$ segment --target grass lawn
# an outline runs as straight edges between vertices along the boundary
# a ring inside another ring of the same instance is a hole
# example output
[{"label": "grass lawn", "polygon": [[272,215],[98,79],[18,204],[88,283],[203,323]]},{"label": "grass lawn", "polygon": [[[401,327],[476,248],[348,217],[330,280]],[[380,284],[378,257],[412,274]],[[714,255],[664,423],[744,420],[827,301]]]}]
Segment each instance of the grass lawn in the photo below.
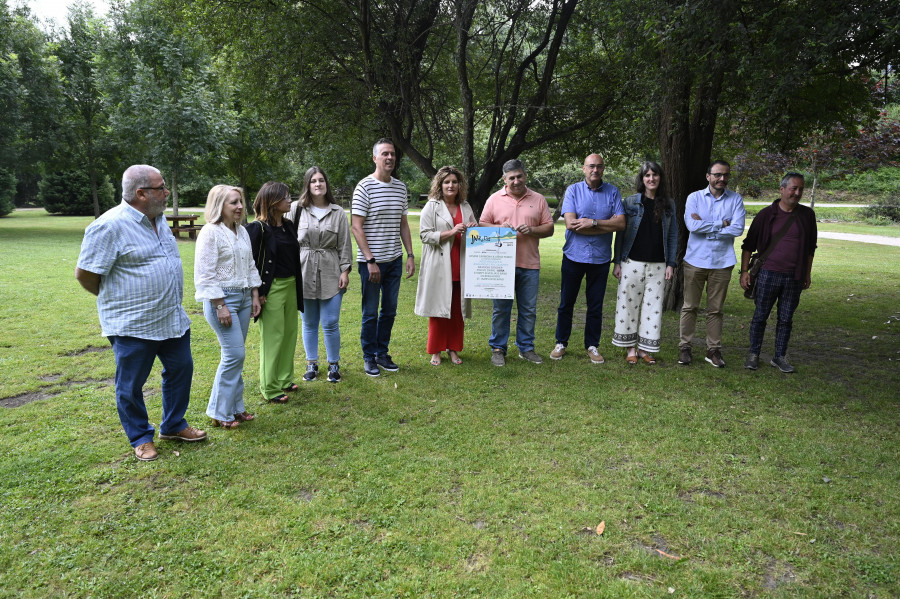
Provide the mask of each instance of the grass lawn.
[{"label": "grass lawn", "polygon": [[[114,362],[108,343],[100,334],[94,299],[72,277],[86,218],[50,217],[38,210],[0,218],[0,469],[0,597],[665,597],[896,597],[900,582],[900,456],[898,414],[900,379],[900,248],[820,239],[810,291],[805,292],[796,316],[790,355],[798,373],[786,376],[767,365],[775,335],[770,326],[759,372],[743,370],[752,303],[742,297],[735,275],[726,305],[724,369],[677,365],[677,314],[665,313],[661,364],[629,366],[611,345],[616,281],[610,277],[601,350],[608,363],[594,367],[579,350],[584,300],[578,306],[570,356],[536,366],[512,356],[503,370],[489,363],[490,304],[480,299],[467,326],[463,366],[431,367],[425,352],[427,320],[413,315],[415,279],[403,282],[391,350],[401,372],[370,379],[362,373],[358,275],[352,275],[342,314],[344,382],[307,382],[285,406],[263,404],[257,390],[259,329],[251,324],[246,371],[248,406],[259,418],[235,431],[212,430],[206,443],[183,445],[161,440],[158,462],[137,463],[118,422],[113,395]],[[193,296],[193,241],[179,243],[185,268],[185,305],[191,317],[195,371],[189,422],[207,429],[204,412],[220,350]],[[536,349],[546,357],[553,345],[563,230],[541,244],[543,260]],[[147,401],[152,422],[160,415],[159,366],[149,380]],[[298,380],[305,359],[298,341]]]}]

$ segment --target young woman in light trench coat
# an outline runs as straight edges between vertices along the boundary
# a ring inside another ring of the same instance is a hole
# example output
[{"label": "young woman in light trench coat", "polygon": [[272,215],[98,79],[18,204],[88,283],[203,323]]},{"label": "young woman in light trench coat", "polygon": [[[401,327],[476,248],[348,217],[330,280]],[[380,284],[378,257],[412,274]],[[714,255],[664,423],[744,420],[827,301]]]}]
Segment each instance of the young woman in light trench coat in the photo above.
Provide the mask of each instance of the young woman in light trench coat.
[{"label": "young woman in light trench coat", "polygon": [[415,314],[429,318],[427,352],[432,355],[431,364],[436,366],[441,364],[441,352],[446,350],[453,364],[463,363],[458,354],[463,348],[464,326],[463,319],[471,316],[471,300],[462,300],[465,266],[465,232],[468,226],[475,226],[477,222],[472,209],[466,200],[466,184],[462,173],[454,167],[446,166],[439,169],[432,182],[428,201],[420,216],[420,236],[422,243],[422,250],[415,307]]}]

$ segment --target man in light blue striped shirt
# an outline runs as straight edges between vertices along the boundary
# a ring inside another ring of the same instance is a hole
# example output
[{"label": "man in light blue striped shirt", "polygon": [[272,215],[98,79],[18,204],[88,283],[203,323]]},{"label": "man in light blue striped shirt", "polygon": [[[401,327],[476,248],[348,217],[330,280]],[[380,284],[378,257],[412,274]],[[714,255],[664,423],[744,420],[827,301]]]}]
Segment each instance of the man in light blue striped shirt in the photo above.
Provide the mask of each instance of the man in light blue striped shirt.
[{"label": "man in light blue striped shirt", "polygon": [[76,279],[89,292],[98,296],[97,303],[102,332],[111,342],[116,362],[116,401],[120,420],[138,459],[144,461],[156,460],[158,453],[153,442],[155,429],[149,422],[142,390],[157,356],[163,365],[162,382],[163,411],[159,439],[198,441],[206,438],[206,432],[189,426],[184,416],[188,406],[193,365],[190,347],[190,321],[182,306],[183,286],[183,269],[177,243],[164,217],[169,191],[159,170],[147,165],[133,165],[122,175],[123,202],[87,226],[75,273]]}]

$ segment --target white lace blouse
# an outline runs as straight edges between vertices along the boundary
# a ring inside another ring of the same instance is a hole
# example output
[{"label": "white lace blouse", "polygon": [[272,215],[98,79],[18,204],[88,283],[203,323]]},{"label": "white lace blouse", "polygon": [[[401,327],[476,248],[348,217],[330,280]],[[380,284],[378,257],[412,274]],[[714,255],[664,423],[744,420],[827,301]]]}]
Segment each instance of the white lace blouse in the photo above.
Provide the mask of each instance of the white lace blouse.
[{"label": "white lace blouse", "polygon": [[261,286],[261,280],[253,260],[250,240],[245,228],[238,225],[236,233],[223,224],[205,224],[197,237],[194,268],[195,300],[200,301],[223,298],[225,294],[222,288],[255,288]]}]

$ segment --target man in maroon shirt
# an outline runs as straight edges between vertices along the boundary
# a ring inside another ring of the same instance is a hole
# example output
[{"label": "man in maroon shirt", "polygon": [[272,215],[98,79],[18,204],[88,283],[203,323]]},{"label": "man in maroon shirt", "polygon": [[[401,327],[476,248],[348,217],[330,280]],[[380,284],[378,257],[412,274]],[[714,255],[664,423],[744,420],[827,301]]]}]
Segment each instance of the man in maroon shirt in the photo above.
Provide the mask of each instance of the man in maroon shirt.
[{"label": "man in maroon shirt", "polygon": [[767,320],[776,301],[778,305],[775,346],[775,351],[770,364],[785,373],[792,373],[796,369],[787,361],[786,354],[792,327],[792,317],[799,303],[801,291],[810,287],[813,259],[817,241],[817,230],[814,210],[799,203],[804,189],[804,176],[795,172],[789,172],[783,177],[780,187],[780,198],[761,210],[754,219],[742,244],[740,285],[747,290],[750,284],[748,269],[751,254],[755,251],[764,252],[786,226],[787,229],[767,257],[758,275],[755,300],[756,308],[750,326],[750,352],[745,363],[745,369],[757,370]]}]

